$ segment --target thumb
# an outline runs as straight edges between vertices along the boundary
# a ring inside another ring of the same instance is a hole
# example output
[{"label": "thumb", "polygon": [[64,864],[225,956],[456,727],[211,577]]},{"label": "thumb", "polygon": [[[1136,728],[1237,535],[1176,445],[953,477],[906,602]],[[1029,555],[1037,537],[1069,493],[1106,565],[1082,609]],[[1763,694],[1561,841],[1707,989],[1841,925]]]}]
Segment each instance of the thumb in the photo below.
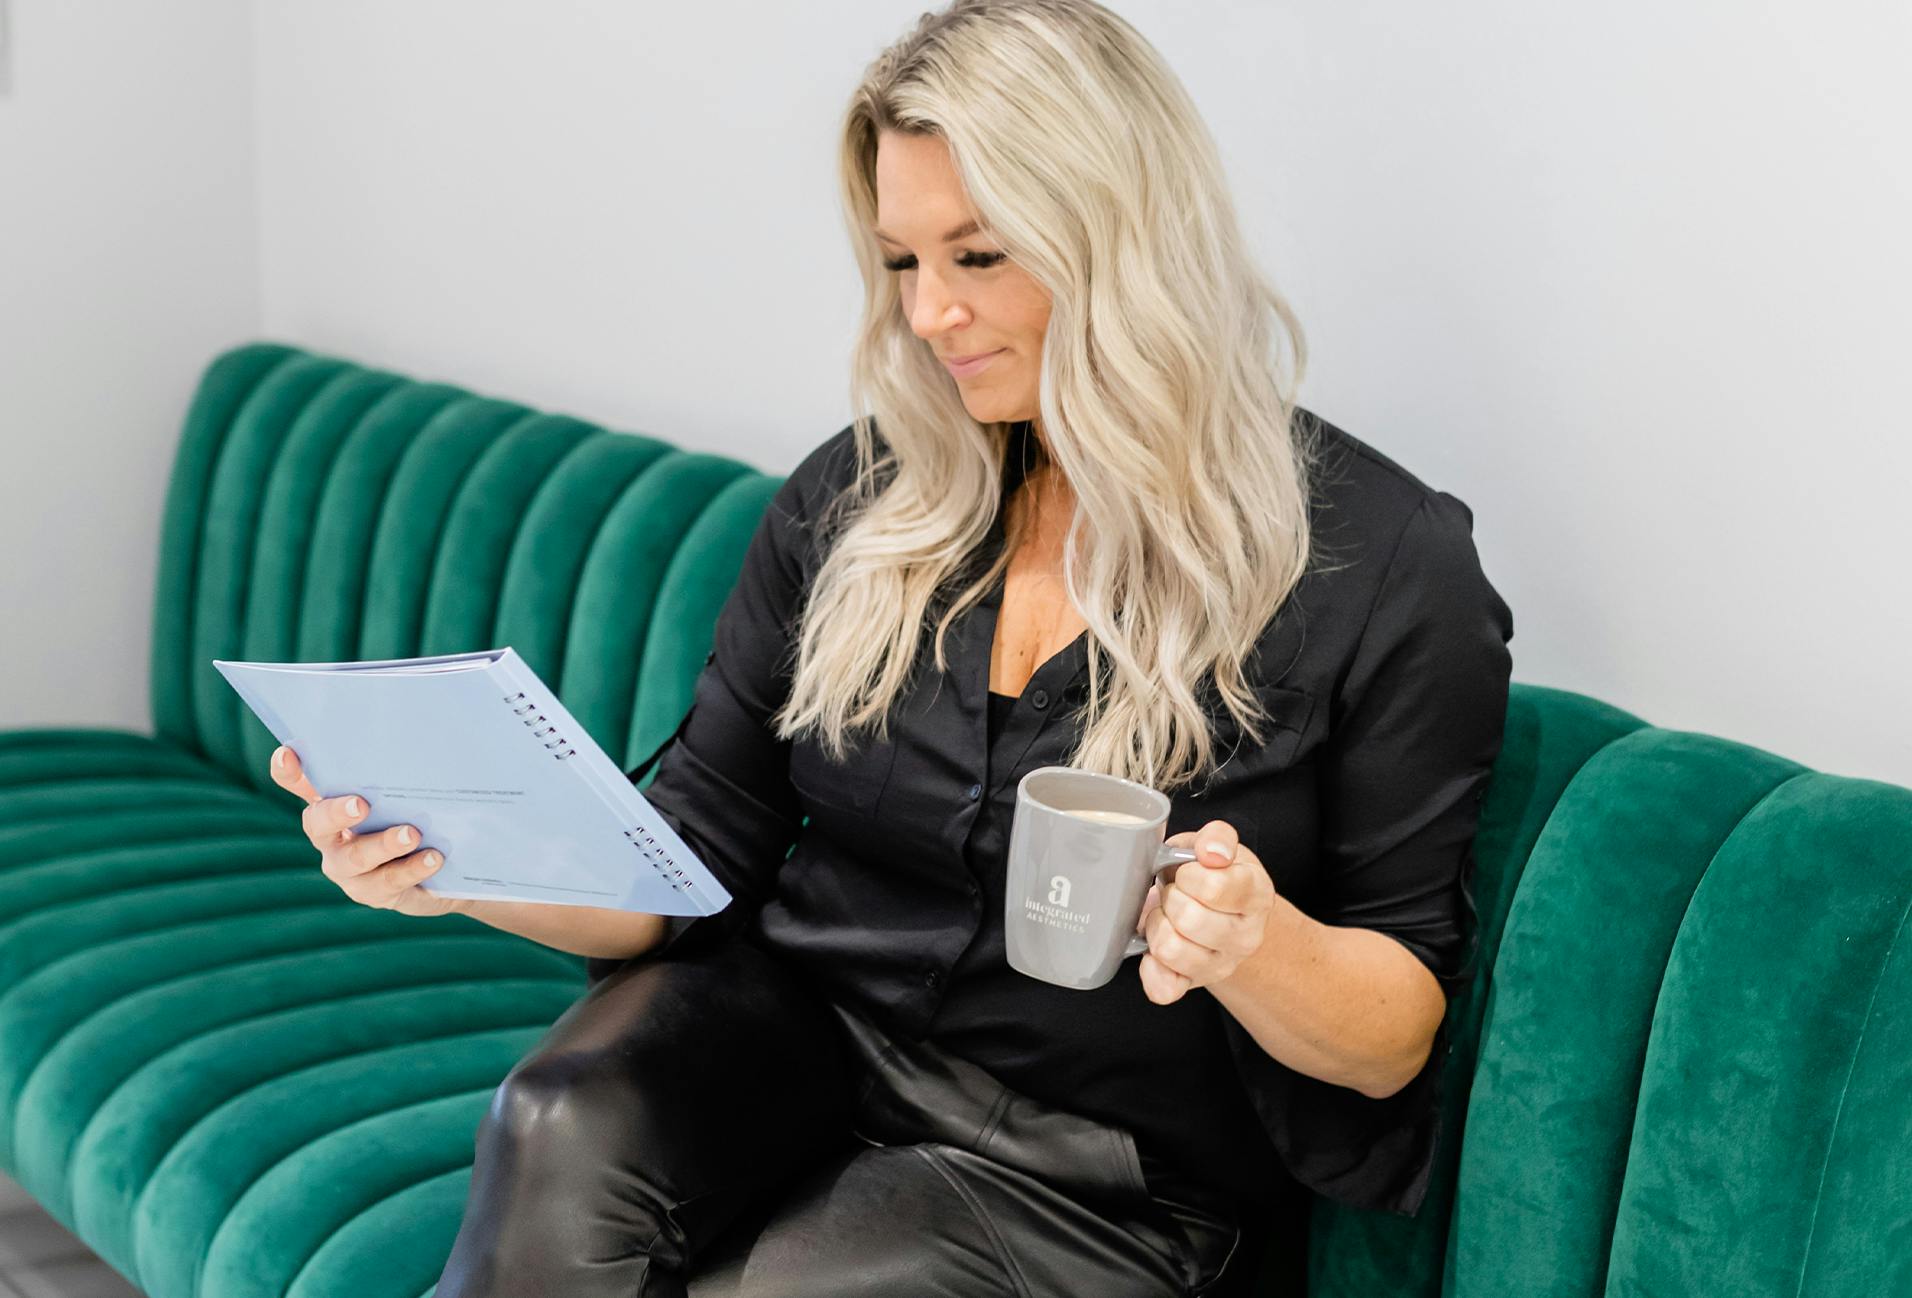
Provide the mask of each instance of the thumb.
[{"label": "thumb", "polygon": [[321,796],[306,777],[295,751],[283,745],[274,750],[271,766],[271,774],[275,782],[293,792],[310,804],[321,800]]}]

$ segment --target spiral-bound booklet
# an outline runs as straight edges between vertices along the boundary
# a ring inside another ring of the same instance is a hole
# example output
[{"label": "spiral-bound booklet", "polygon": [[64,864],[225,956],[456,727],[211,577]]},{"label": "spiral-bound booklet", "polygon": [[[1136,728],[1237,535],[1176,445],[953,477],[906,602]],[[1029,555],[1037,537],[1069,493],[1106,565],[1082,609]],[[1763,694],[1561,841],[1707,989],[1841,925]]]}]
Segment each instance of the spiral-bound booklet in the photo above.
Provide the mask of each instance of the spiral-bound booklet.
[{"label": "spiral-bound booklet", "polygon": [[731,902],[727,890],[510,646],[501,649],[406,659],[341,662],[253,662],[214,660],[214,665],[278,740],[296,752],[312,785],[323,797],[356,792],[370,811],[354,831],[362,836],[403,822],[418,828],[423,847],[441,850],[445,862],[422,886],[441,896],[595,906],[668,915],[711,915]]}]

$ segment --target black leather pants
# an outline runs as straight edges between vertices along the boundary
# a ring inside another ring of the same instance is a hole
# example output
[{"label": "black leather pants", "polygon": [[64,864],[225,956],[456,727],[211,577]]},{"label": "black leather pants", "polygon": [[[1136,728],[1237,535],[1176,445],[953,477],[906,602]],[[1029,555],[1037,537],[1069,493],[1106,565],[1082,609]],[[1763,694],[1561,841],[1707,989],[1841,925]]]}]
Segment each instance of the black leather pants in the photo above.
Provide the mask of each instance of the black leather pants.
[{"label": "black leather pants", "polygon": [[982,1069],[928,1044],[895,1040],[817,991],[747,939],[733,939],[701,953],[632,961],[591,987],[502,1082],[477,1132],[476,1164],[464,1218],[434,1298],[847,1298],[851,1295],[1134,1298],[1207,1294],[1238,1251],[1241,1233],[1232,1203],[1139,1157],[1127,1130],[1047,1107],[1005,1088]]}]

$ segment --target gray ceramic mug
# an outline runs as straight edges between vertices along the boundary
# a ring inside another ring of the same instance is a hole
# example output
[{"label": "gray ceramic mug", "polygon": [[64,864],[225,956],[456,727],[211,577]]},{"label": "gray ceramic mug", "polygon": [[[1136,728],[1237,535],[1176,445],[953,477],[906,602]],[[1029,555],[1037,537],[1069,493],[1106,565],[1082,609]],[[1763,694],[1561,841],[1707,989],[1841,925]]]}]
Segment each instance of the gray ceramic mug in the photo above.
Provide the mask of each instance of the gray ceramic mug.
[{"label": "gray ceramic mug", "polygon": [[1029,772],[1019,781],[1008,849],[1005,928],[1008,963],[1021,973],[1068,988],[1090,990],[1110,982],[1123,959],[1146,952],[1146,939],[1135,931],[1150,886],[1182,863],[1198,859],[1195,851],[1163,846],[1170,800],[1158,790],[1122,778],[1060,766],[1045,766]]}]

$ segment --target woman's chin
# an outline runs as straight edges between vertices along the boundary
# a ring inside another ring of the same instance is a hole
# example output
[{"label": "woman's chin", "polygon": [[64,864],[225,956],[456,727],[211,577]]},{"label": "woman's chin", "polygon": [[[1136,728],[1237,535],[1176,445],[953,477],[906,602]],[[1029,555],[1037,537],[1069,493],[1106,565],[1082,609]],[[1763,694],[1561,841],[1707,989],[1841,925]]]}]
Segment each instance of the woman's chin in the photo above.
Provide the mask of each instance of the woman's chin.
[{"label": "woman's chin", "polygon": [[999,395],[964,387],[961,394],[966,410],[979,423],[1013,423],[1035,418],[1040,410],[1037,402],[1007,399]]}]

